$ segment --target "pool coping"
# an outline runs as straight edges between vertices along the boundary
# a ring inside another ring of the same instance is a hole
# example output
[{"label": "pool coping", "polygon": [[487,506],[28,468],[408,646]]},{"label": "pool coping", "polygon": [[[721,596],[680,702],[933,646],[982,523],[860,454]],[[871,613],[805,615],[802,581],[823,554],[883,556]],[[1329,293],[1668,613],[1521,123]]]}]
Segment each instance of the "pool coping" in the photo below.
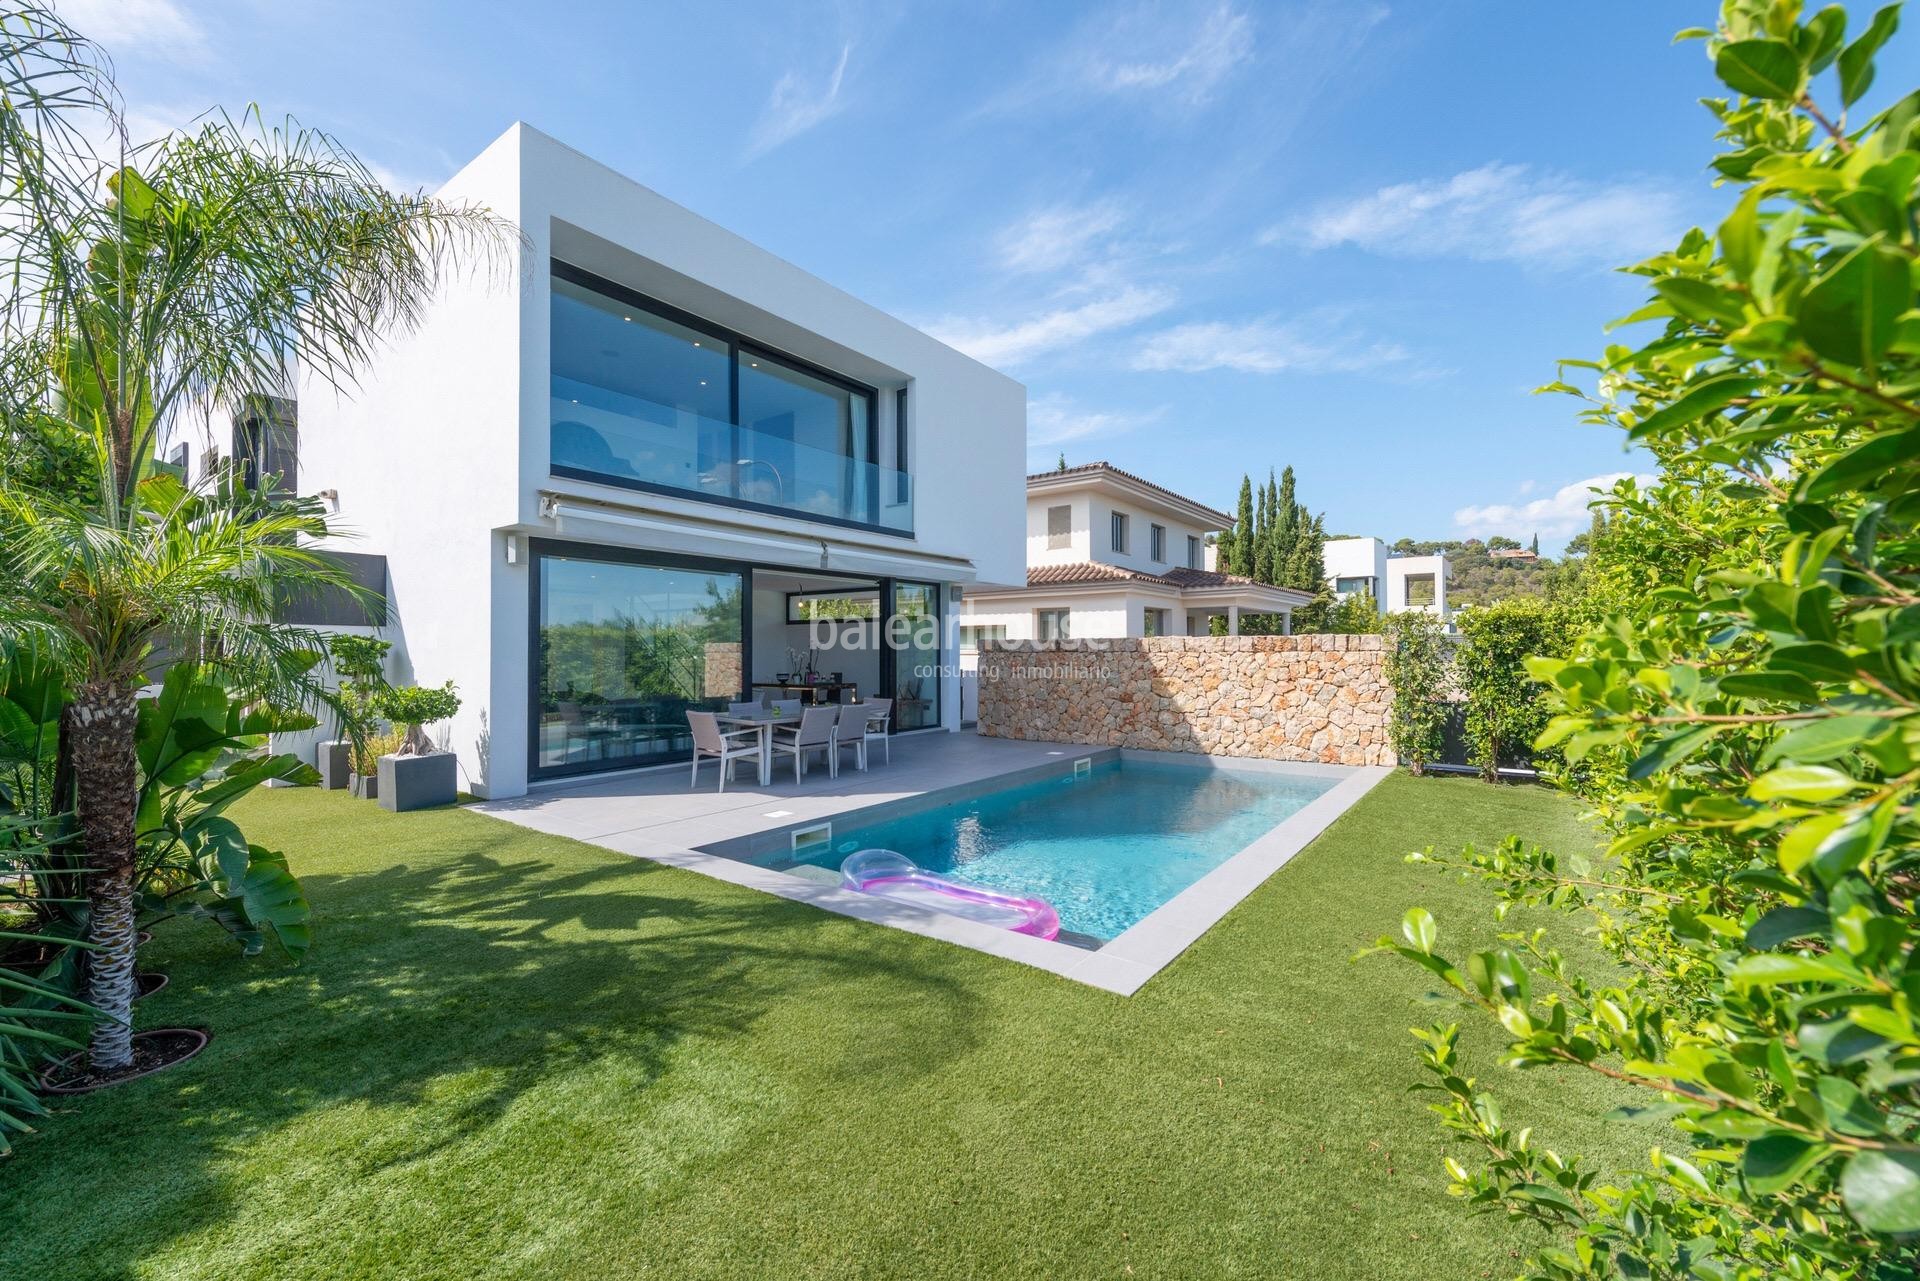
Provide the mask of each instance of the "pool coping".
[{"label": "pool coping", "polygon": [[[1029,766],[992,779],[996,786],[1071,770],[1074,759],[1153,761],[1222,770],[1336,779],[1334,786],[1257,838],[1097,951],[1014,933],[975,921],[852,891],[704,849],[651,849],[639,856],[852,918],[889,926],[1018,962],[1119,995],[1130,997],[1393,771],[1387,767],[1358,767],[1114,748],[1086,748],[1056,765]],[[939,804],[941,792],[977,789],[978,781],[835,815],[834,822],[859,815],[864,820]],[[797,825],[788,825],[717,843],[715,847],[775,837]]]}]

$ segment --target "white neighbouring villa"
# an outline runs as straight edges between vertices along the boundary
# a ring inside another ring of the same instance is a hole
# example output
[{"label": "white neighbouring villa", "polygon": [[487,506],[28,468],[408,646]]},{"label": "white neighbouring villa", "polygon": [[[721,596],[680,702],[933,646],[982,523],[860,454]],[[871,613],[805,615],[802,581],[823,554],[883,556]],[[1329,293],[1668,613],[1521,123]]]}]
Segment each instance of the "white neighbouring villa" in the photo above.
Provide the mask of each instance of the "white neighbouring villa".
[{"label": "white neighbouring villa", "polygon": [[[510,272],[450,283],[415,334],[394,341],[349,398],[304,381],[298,398],[298,487],[327,495],[392,605],[381,632],[395,641],[393,677],[431,684],[453,679],[465,705],[446,733],[470,791],[491,798],[516,797],[541,780],[687,760],[687,709],[718,707],[794,677],[808,663],[846,692],[895,698],[895,731],[959,728],[961,711],[951,627],[899,627],[905,648],[873,643],[893,620],[945,622],[963,585],[1018,576],[1026,394],[1018,383],[529,127],[516,123],[439,191],[444,200],[482,204],[521,229]],[[805,656],[818,619],[835,641],[863,640]]]},{"label": "white neighbouring villa", "polygon": [[1450,566],[1445,555],[1411,556],[1391,556],[1386,543],[1376,537],[1330,540],[1324,545],[1323,570],[1337,597],[1343,600],[1364,590],[1372,594],[1382,615],[1409,610],[1432,613],[1444,622],[1450,618],[1447,589]]},{"label": "white neighbouring villa", "polygon": [[1229,515],[1101,461],[1026,477],[1026,574],[1023,582],[968,588],[961,618],[961,647],[972,650],[982,641],[1050,641],[1209,634],[1212,618],[1223,618],[1229,634],[1238,635],[1243,614],[1277,614],[1288,624],[1293,610],[1312,601],[1309,594],[1207,569],[1208,539],[1233,523]]}]

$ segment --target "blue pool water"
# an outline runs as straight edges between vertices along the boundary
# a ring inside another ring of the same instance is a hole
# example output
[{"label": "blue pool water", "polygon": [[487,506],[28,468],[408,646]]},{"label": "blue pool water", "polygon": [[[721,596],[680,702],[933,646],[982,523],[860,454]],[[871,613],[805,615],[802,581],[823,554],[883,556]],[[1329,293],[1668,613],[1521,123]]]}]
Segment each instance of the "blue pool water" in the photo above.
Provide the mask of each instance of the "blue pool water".
[{"label": "blue pool water", "polygon": [[1204,766],[1127,761],[1103,763],[1079,781],[1057,778],[990,791],[907,816],[860,826],[835,826],[833,848],[799,861],[837,871],[845,856],[866,847],[897,850],[927,870],[987,888],[1046,899],[1057,910],[1064,929],[1105,941],[1121,933],[1333,786],[1336,780],[1289,775],[1215,770]]}]

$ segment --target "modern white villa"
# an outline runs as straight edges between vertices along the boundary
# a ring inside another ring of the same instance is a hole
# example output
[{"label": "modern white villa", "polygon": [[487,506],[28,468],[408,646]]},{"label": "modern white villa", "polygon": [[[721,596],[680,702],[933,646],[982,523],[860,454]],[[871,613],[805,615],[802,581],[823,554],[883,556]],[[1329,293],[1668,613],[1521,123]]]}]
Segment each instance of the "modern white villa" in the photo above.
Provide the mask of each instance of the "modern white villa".
[{"label": "modern white villa", "polygon": [[967,588],[961,620],[961,647],[972,649],[983,641],[1049,641],[1209,634],[1212,618],[1224,618],[1228,634],[1239,635],[1242,614],[1277,614],[1284,620],[1311,600],[1309,594],[1207,569],[1208,537],[1231,526],[1233,517],[1101,461],[1026,477],[1025,580]]},{"label": "modern white villa", "polygon": [[1452,615],[1446,598],[1450,565],[1445,555],[1411,556],[1392,556],[1383,540],[1371,537],[1330,540],[1324,546],[1323,562],[1326,578],[1340,600],[1363,591],[1371,593],[1382,615],[1414,609],[1433,614],[1444,622]]},{"label": "modern white villa", "polygon": [[300,490],[324,493],[359,540],[368,582],[388,594],[397,679],[456,683],[464,704],[447,737],[470,791],[489,798],[515,797],[542,780],[688,760],[688,713],[818,678],[817,698],[892,697],[894,731],[958,729],[961,710],[947,618],[964,586],[1015,579],[1024,568],[1019,532],[1027,399],[1023,386],[524,124],[515,124],[441,189],[442,199],[480,203],[516,224],[524,237],[509,273],[451,284],[416,334],[394,343],[350,399],[305,382],[298,397]]}]

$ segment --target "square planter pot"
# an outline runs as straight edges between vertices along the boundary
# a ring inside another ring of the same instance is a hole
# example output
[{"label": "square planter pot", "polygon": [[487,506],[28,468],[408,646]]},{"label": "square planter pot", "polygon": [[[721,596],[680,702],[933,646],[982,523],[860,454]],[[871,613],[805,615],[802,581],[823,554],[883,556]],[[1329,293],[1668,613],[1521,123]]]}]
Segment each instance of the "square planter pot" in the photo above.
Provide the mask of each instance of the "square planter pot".
[{"label": "square planter pot", "polygon": [[379,757],[378,798],[382,807],[395,813],[453,804],[457,796],[457,756],[451,752],[435,752],[423,755],[401,756],[390,755]]},{"label": "square planter pot", "polygon": [[343,740],[319,742],[315,750],[315,766],[321,777],[321,787],[325,790],[338,790],[348,787],[350,772],[350,742]]},{"label": "square planter pot", "polygon": [[357,774],[349,774],[349,785],[352,796],[359,799],[374,799],[378,794],[378,775],[363,775]]}]

